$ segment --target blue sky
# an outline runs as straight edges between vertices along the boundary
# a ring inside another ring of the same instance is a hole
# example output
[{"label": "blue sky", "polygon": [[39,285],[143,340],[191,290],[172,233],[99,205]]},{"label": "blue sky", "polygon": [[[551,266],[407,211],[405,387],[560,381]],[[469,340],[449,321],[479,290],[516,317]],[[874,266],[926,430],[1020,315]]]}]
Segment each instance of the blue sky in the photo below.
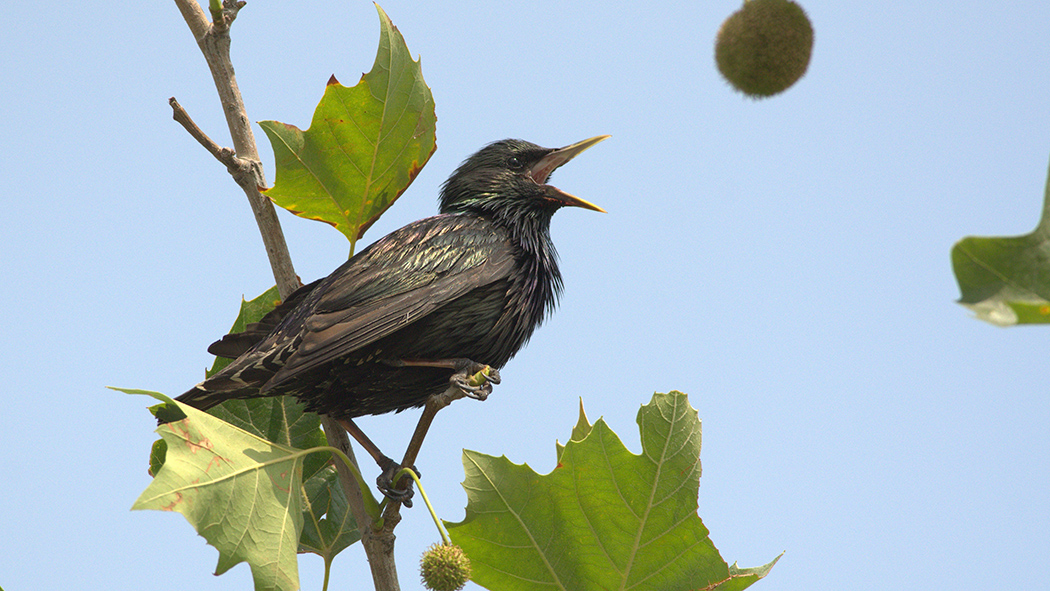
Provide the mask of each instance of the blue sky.
[{"label": "blue sky", "polygon": [[[403,198],[372,228],[362,244],[435,211],[438,186],[460,161],[488,141],[513,136],[556,147],[602,133],[613,136],[556,173],[553,184],[607,208],[608,215],[566,209],[552,223],[567,286],[559,310],[503,372],[504,382],[486,402],[461,401],[440,415],[418,462],[432,500],[446,520],[463,516],[461,448],[508,457],[545,473],[554,466],[554,441],[568,438],[581,396],[592,420],[602,415],[632,450],[639,451],[635,413],[654,391],[683,390],[705,426],[699,511],[724,559],[751,567],[787,552],[759,589],[944,589],[1038,588],[1050,533],[1050,406],[1046,393],[1046,328],[1000,329],[974,320],[959,305],[948,250],[964,234],[1009,235],[1031,231],[1041,210],[1050,144],[1050,8],[1049,4],[804,2],[817,40],[808,75],[783,95],[757,103],[729,90],[713,65],[713,36],[739,2],[673,3],[539,2],[530,4],[386,1],[384,7],[421,63],[438,108],[438,150]],[[274,283],[249,208],[224,169],[171,120],[167,99],[175,95],[205,131],[224,146],[230,142],[207,68],[174,3],[10,5],[0,26],[1,177],[6,188],[0,230],[3,291],[0,528],[0,585],[7,589],[250,589],[247,565],[213,578],[217,554],[177,515],[127,510],[148,482],[146,459],[154,434],[146,400],[103,389],[106,384],[180,393],[199,380],[210,360],[204,349],[231,324],[241,296],[253,297]],[[380,26],[371,2],[251,2],[234,24],[234,60],[250,118],[306,125],[330,75],[351,86],[372,65]],[[297,271],[306,282],[326,274],[346,257],[346,241],[331,227],[281,215]],[[402,586],[416,589],[418,555],[437,538],[422,508],[409,511],[397,532]],[[360,421],[382,448],[403,450],[417,415],[406,413]],[[358,546],[337,558],[332,588],[363,588],[368,567]],[[299,562],[304,589],[320,589],[321,561],[308,556]],[[273,181],[272,152],[256,126],[269,181]]]}]

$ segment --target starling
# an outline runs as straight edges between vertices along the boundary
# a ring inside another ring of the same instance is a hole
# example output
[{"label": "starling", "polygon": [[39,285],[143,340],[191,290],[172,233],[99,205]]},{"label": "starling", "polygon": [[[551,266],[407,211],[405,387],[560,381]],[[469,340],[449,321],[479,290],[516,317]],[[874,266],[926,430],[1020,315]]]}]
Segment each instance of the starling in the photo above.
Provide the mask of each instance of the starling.
[{"label": "starling", "polygon": [[548,227],[554,212],[565,205],[604,211],[599,207],[547,184],[552,171],[608,136],[598,136],[558,149],[544,148],[523,140],[494,141],[463,162],[444,184],[440,195],[440,214],[410,224],[387,235],[355,255],[328,276],[299,289],[262,320],[241,333],[228,335],[208,348],[212,354],[235,359],[227,366],[176,399],[203,410],[226,400],[283,395],[296,396],[309,410],[343,420],[422,406],[430,396],[443,393],[452,382],[470,393],[477,391],[465,378],[487,365],[498,370],[520,350],[554,307],[563,285]]}]

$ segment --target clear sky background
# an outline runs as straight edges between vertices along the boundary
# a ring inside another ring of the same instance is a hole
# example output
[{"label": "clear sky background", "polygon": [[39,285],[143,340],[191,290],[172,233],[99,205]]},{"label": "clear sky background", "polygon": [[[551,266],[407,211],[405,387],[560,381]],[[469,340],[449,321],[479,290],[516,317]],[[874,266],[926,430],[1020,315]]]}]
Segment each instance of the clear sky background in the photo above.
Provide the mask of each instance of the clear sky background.
[{"label": "clear sky background", "polygon": [[[1050,150],[1050,3],[803,1],[817,36],[809,73],[784,95],[756,103],[730,90],[713,65],[713,39],[739,2],[387,2],[382,4],[417,56],[436,100],[439,150],[403,197],[367,234],[361,246],[404,224],[434,213],[439,185],[461,160],[489,141],[513,136],[556,147],[602,133],[613,136],[554,174],[554,185],[606,207],[608,215],[573,209],[556,214],[552,227],[567,285],[559,310],[503,372],[504,382],[486,402],[461,401],[441,413],[418,462],[432,499],[446,520],[463,517],[461,448],[508,457],[545,473],[554,467],[555,439],[567,440],[581,397],[591,420],[603,416],[633,451],[640,450],[635,414],[655,391],[683,390],[705,426],[699,511],[724,559],[755,567],[787,552],[758,589],[1041,589],[1050,534],[1050,407],[1046,387],[1048,328],[993,328],[959,306],[948,250],[962,236],[1028,233],[1039,218]],[[214,578],[217,554],[179,515],[128,510],[148,482],[147,453],[155,435],[147,399],[103,389],[108,385],[181,393],[200,379],[211,360],[204,348],[230,326],[242,295],[252,298],[274,283],[248,205],[224,169],[172,120],[167,98],[175,95],[203,129],[224,146],[230,143],[209,72],[173,2],[15,4],[0,22],[0,180],[0,274],[3,278],[0,437],[0,585],[8,591],[92,589],[251,589],[247,564]],[[307,126],[330,74],[351,86],[372,65],[380,32],[370,1],[250,1],[234,25],[234,61],[250,117]],[[330,227],[281,214],[297,271],[305,282],[327,274],[346,258],[346,240]],[[402,588],[416,589],[418,556],[437,536],[423,507],[409,510],[397,531]],[[417,414],[361,419],[360,424],[391,454],[404,448]],[[364,553],[355,545],[336,560],[332,589],[369,589]],[[299,561],[303,589],[321,589],[321,560],[308,556]],[[256,126],[269,182],[273,181],[272,151]]]}]

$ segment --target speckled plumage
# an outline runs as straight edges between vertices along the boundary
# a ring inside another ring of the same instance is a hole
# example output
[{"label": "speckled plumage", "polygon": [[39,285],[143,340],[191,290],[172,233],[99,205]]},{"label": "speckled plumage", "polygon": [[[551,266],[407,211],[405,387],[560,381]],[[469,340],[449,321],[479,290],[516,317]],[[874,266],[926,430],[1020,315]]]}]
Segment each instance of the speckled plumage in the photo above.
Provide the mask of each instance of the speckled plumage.
[{"label": "speckled plumage", "polygon": [[562,282],[549,232],[550,218],[559,207],[571,205],[600,209],[545,184],[550,171],[602,138],[591,139],[556,151],[518,140],[506,140],[489,145],[464,162],[444,185],[441,197],[441,214],[409,224],[364,249],[325,278],[300,289],[261,322],[240,335],[229,335],[208,350],[236,360],[177,399],[203,409],[228,399],[292,394],[307,404],[309,410],[344,418],[398,411],[422,405],[430,395],[444,391],[454,370],[436,367],[403,367],[391,365],[391,361],[465,358],[500,369],[520,349],[555,306]]}]

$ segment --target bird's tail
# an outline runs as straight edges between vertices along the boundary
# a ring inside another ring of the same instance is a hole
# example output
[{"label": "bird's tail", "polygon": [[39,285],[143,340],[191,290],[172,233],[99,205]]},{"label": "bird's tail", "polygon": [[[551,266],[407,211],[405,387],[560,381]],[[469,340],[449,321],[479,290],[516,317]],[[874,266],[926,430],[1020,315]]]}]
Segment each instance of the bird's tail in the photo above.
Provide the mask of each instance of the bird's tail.
[{"label": "bird's tail", "polygon": [[[207,410],[227,400],[249,398],[253,393],[257,395],[259,388],[243,388],[239,390],[230,390],[224,391],[207,389],[207,382],[202,382],[186,392],[176,397],[174,400],[203,411]],[[157,415],[159,425],[184,417],[184,413],[180,413],[174,417],[167,415]]]},{"label": "bird's tail", "polygon": [[[259,370],[250,360],[244,359],[230,365],[174,399],[201,410],[206,410],[226,400],[251,398],[260,396],[260,388],[272,374],[272,371]],[[250,379],[246,379],[245,373],[250,374]],[[247,370],[240,365],[248,365]]]},{"label": "bird's tail", "polygon": [[239,397],[230,395],[236,392],[214,390],[206,389],[204,381],[181,395],[174,399],[178,401],[201,410],[206,410],[226,400]]},{"label": "bird's tail", "polygon": [[[203,411],[211,408],[227,400],[252,398],[259,395],[259,386],[249,386],[242,383],[236,384],[228,380],[215,380],[216,376],[198,384],[191,389],[174,398],[179,402]],[[158,416],[158,422],[162,424],[171,420]]]}]

